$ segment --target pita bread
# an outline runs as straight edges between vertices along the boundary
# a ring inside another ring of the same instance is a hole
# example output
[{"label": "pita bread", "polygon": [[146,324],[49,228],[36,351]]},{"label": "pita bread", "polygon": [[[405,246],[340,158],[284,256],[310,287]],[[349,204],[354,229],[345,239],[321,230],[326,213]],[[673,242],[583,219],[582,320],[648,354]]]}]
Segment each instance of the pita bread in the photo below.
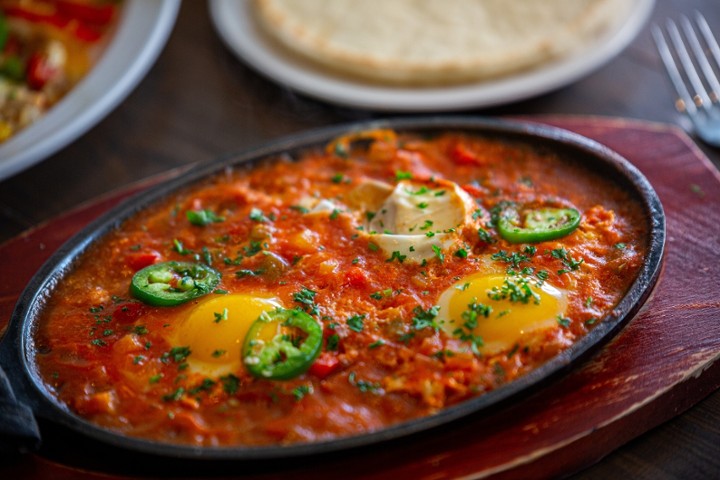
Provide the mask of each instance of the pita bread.
[{"label": "pita bread", "polygon": [[260,25],[270,36],[295,53],[333,70],[385,83],[452,83],[472,81],[505,74],[532,67],[586,44],[623,15],[629,2],[625,0],[253,0],[253,7]]}]

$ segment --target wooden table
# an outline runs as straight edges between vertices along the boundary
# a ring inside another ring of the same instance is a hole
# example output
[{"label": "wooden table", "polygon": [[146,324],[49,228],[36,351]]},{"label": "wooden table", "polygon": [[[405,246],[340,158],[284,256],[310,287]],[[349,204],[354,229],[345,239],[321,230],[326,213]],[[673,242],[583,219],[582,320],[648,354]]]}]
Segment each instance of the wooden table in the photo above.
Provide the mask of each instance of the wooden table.
[{"label": "wooden table", "polygon": [[[222,45],[210,22],[206,2],[184,2],[173,34],[155,66],[128,99],[83,137],[36,166],[0,182],[0,242],[110,191],[178,166],[206,162],[228,152],[240,150],[280,136],[319,126],[389,116],[374,112],[338,107],[302,97],[269,81],[241,63]],[[650,37],[649,24],[627,50],[602,68],[574,84],[538,98],[496,108],[465,112],[488,116],[521,116],[541,114],[572,114],[623,117],[671,123],[682,122],[672,105],[673,94]],[[573,478],[612,478],[622,476],[633,478],[711,478],[720,476],[720,392],[715,392],[685,413],[625,445]],[[658,0],[652,22],[700,9],[716,31],[720,33],[720,10],[716,0]],[[720,150],[698,145],[716,165],[720,167]]]}]

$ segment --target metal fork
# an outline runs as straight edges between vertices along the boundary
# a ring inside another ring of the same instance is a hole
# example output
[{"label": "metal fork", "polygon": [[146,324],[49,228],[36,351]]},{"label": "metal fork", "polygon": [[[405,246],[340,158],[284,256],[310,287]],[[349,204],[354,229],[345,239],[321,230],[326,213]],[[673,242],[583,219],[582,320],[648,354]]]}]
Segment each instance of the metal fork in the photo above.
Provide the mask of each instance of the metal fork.
[{"label": "metal fork", "polygon": [[[670,43],[666,39],[661,28],[654,24],[652,28],[652,33],[661,58],[678,95],[675,104],[677,110],[687,115],[691,121],[698,136],[705,142],[720,148],[720,82],[715,70],[720,70],[720,47],[705,19],[698,11],[694,13],[695,26],[686,16],[682,16],[679,21],[683,34],[673,20],[667,20],[666,30]],[[710,63],[713,59],[715,67]],[[689,44],[689,50],[685,44]]]}]

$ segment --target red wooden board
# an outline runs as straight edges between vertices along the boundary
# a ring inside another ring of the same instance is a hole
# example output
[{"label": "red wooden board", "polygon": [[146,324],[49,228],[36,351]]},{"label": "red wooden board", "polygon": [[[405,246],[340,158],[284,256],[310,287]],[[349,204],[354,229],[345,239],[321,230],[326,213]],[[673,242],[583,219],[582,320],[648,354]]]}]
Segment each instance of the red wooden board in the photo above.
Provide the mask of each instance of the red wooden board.
[{"label": "red wooden board", "polygon": [[[199,477],[209,470],[215,475],[273,478],[281,475],[296,478],[413,478],[438,479],[464,476],[504,478],[548,477],[571,473],[593,463],[622,444],[682,412],[720,386],[720,274],[716,264],[720,249],[720,174],[682,131],[666,125],[618,119],[562,116],[530,119],[566,128],[600,141],[633,162],[652,182],[665,208],[668,234],[664,267],[652,298],[620,334],[585,364],[533,395],[489,415],[475,415],[447,427],[386,444],[323,456],[321,460],[219,464],[186,465],[174,475]],[[0,326],[6,322],[22,287],[48,255],[75,231],[126,196],[160,180],[156,178],[80,208],[1,245],[0,256],[4,263],[0,280]],[[128,454],[108,456],[93,452],[91,442],[82,447],[51,431],[41,453],[26,455],[0,468],[1,478],[119,478],[158,475],[158,471],[130,461]]]}]

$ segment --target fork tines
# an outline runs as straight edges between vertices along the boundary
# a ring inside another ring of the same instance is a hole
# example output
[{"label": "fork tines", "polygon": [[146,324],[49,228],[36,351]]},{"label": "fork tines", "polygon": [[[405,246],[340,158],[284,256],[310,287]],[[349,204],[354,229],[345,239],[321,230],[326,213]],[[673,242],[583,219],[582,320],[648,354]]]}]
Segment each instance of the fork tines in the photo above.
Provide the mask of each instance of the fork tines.
[{"label": "fork tines", "polygon": [[[676,102],[676,108],[680,111],[692,115],[699,109],[709,112],[712,106],[720,101],[720,82],[716,71],[720,71],[720,47],[705,19],[699,12],[695,12],[694,18],[695,26],[685,15],[680,18],[682,33],[675,22],[671,20],[667,20],[666,31],[674,49],[671,49],[660,27],[653,25],[652,33],[659,52],[670,78],[679,96]],[[709,56],[714,62],[713,66],[710,61]]]}]

